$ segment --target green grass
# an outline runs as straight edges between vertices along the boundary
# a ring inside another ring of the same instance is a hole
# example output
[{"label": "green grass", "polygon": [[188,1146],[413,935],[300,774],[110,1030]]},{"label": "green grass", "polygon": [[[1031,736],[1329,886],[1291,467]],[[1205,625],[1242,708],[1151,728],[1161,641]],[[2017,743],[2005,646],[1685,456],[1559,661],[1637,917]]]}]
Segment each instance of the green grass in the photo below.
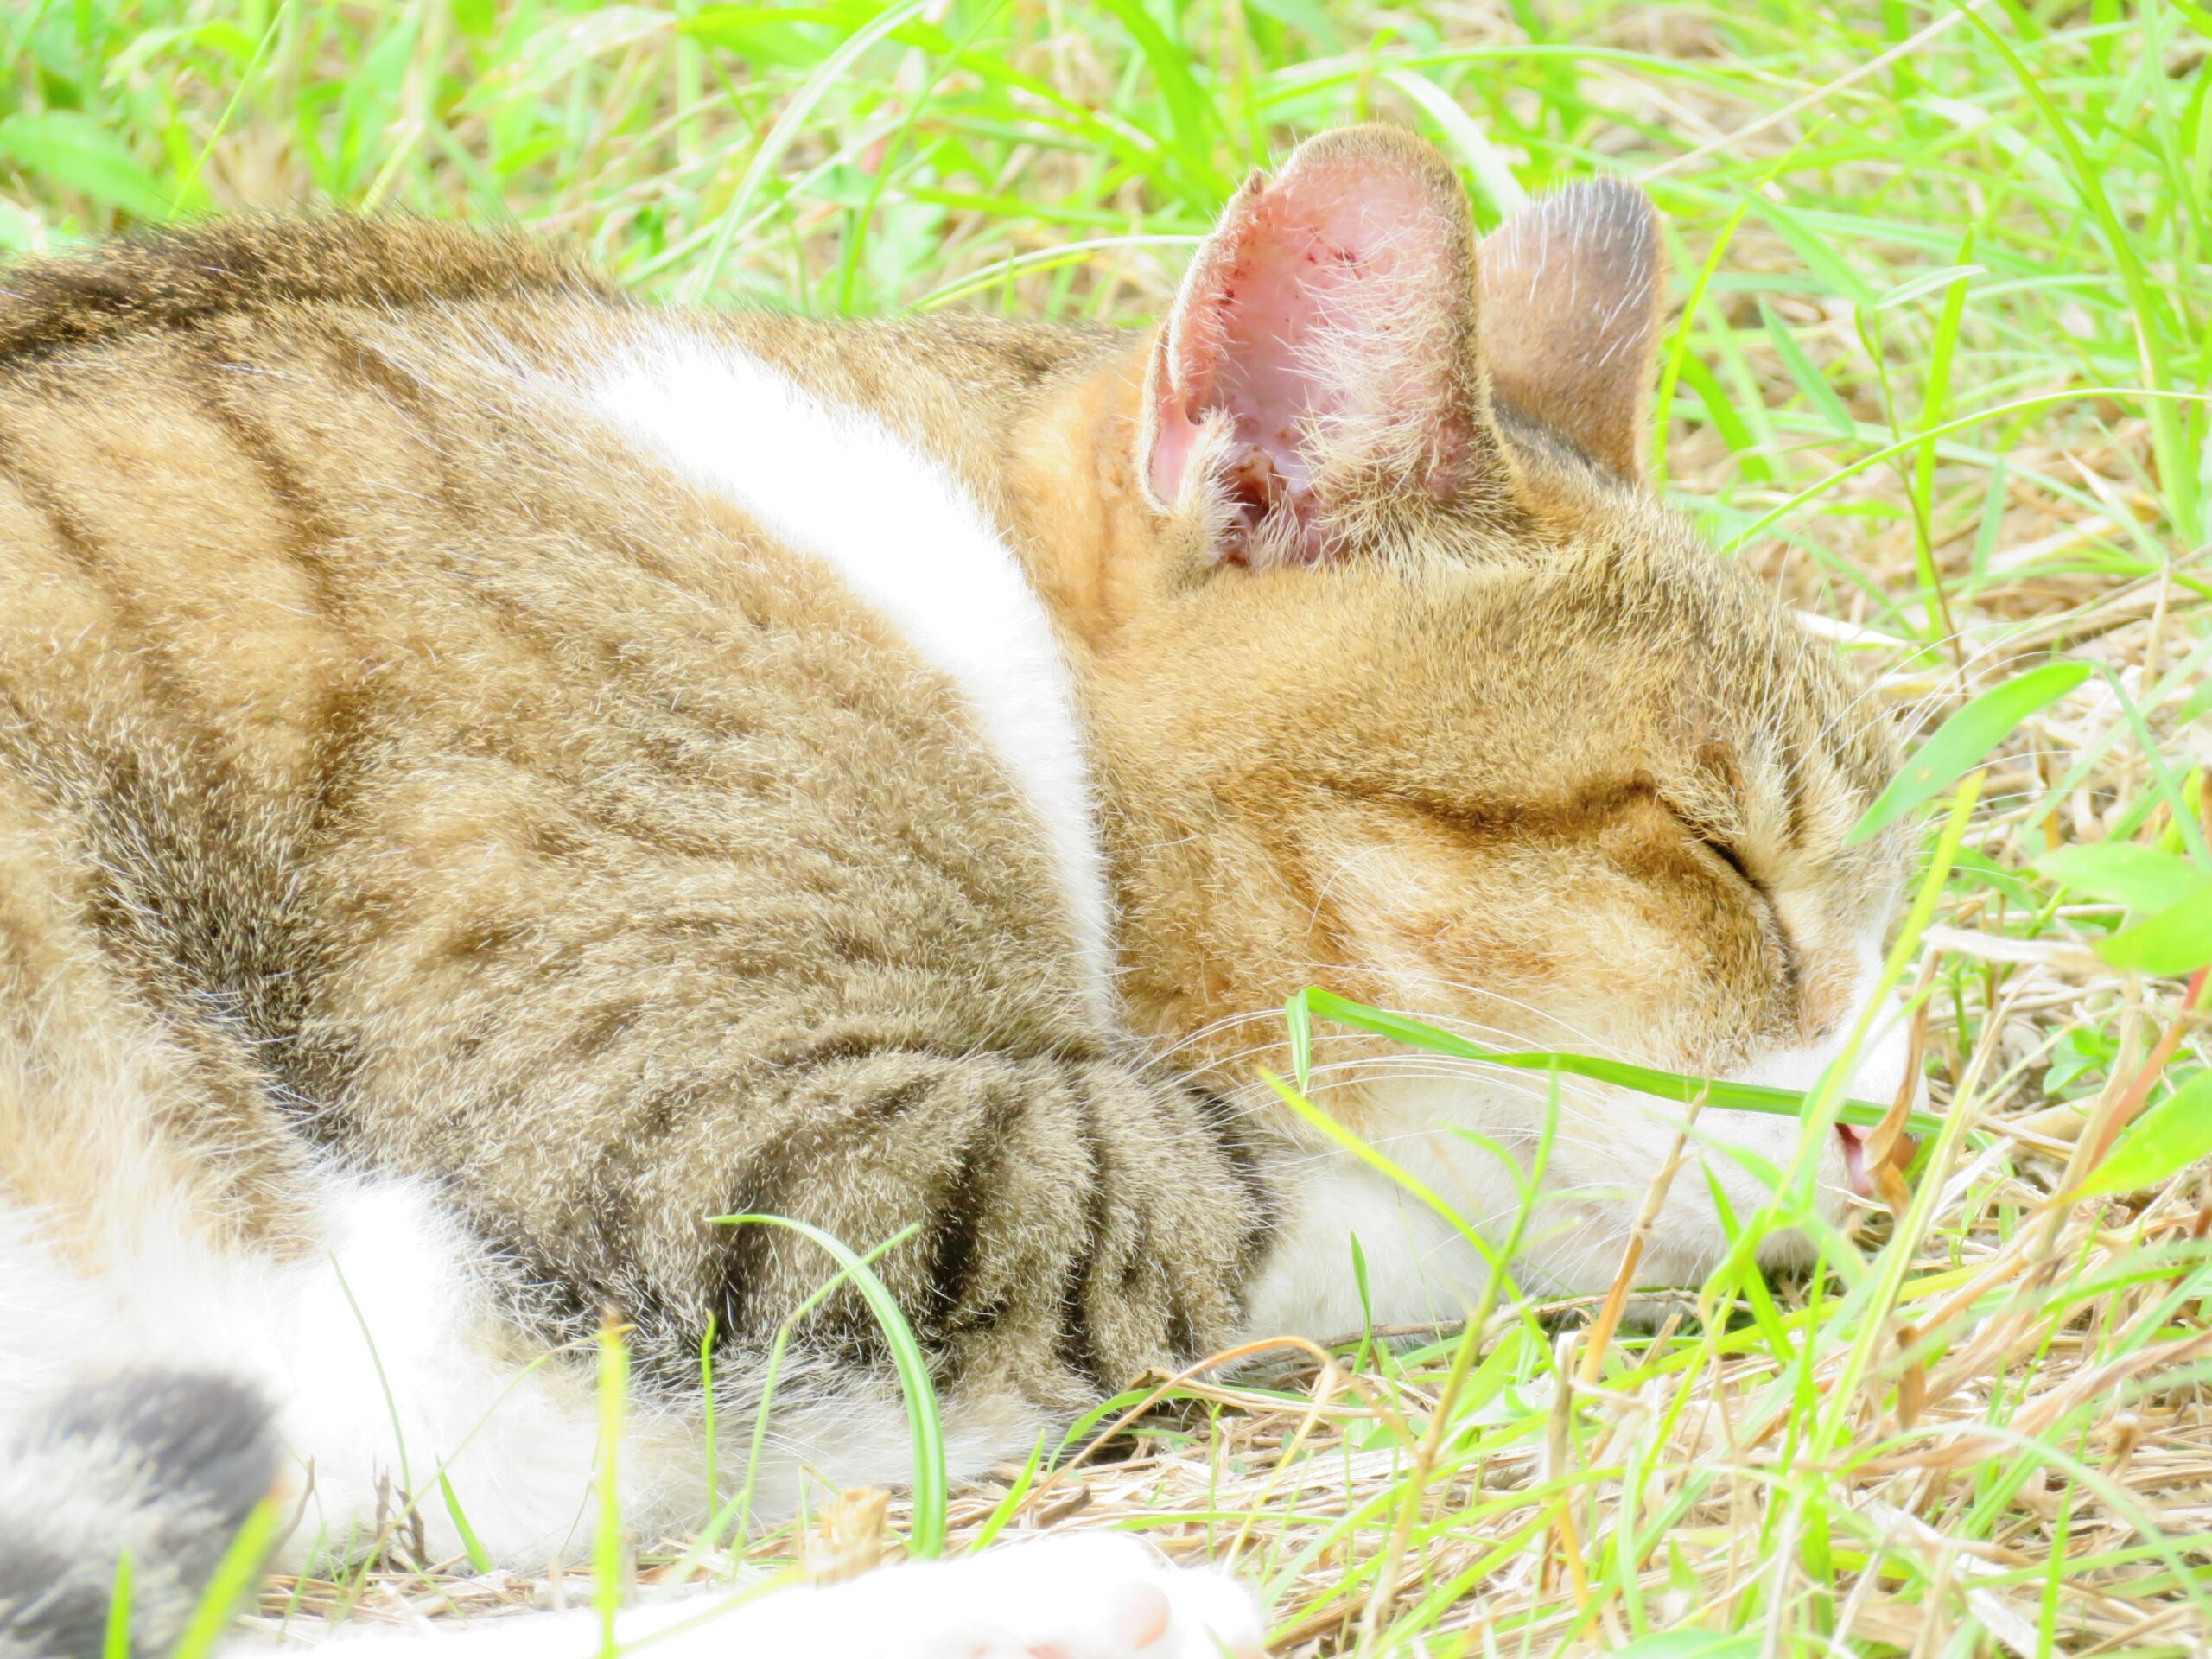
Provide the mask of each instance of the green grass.
[{"label": "green grass", "polygon": [[[1911,1204],[1860,1244],[1829,1237],[1823,1274],[1770,1285],[1743,1264],[1791,1208],[1787,1179],[1688,1320],[1582,1332],[1505,1293],[1486,1323],[1286,1357],[1262,1382],[1166,1386],[1125,1461],[1050,1461],[950,1499],[948,1548],[1089,1496],[1080,1523],[1136,1527],[1189,1556],[1228,1557],[1271,1595],[1281,1649],[1524,1655],[1619,1649],[1709,1654],[2184,1652],[2212,1633],[2212,1302],[2199,1141],[2212,1037],[2183,1007],[2204,927],[2212,573],[2205,542],[2212,325],[2211,15],[2192,4],[1386,3],[1324,0],[993,0],[602,9],[547,3],[19,0],[0,21],[0,248],[43,250],[176,213],[334,202],[526,223],[577,245],[654,298],[874,315],[961,306],[1064,319],[1147,320],[1234,181],[1308,130],[1376,115],[1421,128],[1460,161],[1485,226],[1532,192],[1597,171],[1643,178],[1669,218],[1679,311],[1664,350],[1656,444],[1669,496],[1826,627],[1916,731],[1980,697],[2026,709],[2014,685],[2059,659],[2075,684],[1936,768],[1925,902],[1891,964],[1927,1008],[1927,1067],[1948,1123],[1923,1152]],[[2082,1199],[2115,1144],[2148,1185]],[[289,1586],[268,1605],[342,1606],[359,1587]],[[438,1577],[452,1605],[473,1605],[465,1563]],[[789,1559],[789,1530],[753,1541],[756,1557]]]}]

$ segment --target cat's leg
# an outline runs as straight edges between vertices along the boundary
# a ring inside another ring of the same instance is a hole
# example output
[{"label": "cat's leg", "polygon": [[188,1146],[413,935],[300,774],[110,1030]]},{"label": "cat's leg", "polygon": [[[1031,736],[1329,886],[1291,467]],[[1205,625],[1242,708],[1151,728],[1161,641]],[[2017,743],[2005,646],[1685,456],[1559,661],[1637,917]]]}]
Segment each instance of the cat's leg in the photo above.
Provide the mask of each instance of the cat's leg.
[{"label": "cat's leg", "polygon": [[92,921],[99,870],[81,852],[72,819],[9,766],[0,764],[0,1653],[43,1659],[100,1652],[118,1558],[127,1550],[134,1563],[133,1650],[166,1651],[238,1522],[276,1481],[279,1456],[268,1398],[224,1367],[209,1373],[179,1365],[165,1329],[130,1325],[108,1289],[153,1235],[218,1251],[283,1231],[302,1194],[304,1172],[256,1106],[257,1078],[218,1039],[171,1023]]},{"label": "cat's leg", "polygon": [[[118,1554],[132,1552],[140,1649],[162,1649],[245,1510],[274,1492],[291,1522],[280,1559],[393,1550],[445,1558],[462,1548],[447,1488],[486,1547],[505,1560],[538,1563],[568,1545],[592,1491],[599,1434],[588,1356],[543,1359],[504,1317],[504,1271],[420,1185],[342,1177],[318,1166],[291,1130],[247,1042],[179,991],[103,906],[103,872],[70,812],[0,768],[0,1652],[74,1653],[87,1621],[100,1628]],[[696,1445],[683,1427],[639,1407],[622,1459],[626,1503],[642,1527],[701,1507]]]},{"label": "cat's leg", "polygon": [[[1238,1339],[1241,1284],[1268,1241],[1266,1189],[1239,1160],[1234,1127],[1212,1102],[1160,1084],[1114,1058],[884,1049],[715,1073],[714,1054],[671,1042],[684,1062],[681,1104],[663,1106],[651,1130],[594,1147],[574,1185],[593,1192],[587,1236],[525,1234],[554,1260],[544,1279],[582,1285],[584,1306],[611,1303],[632,1321],[642,1395],[677,1405],[696,1397],[700,1341],[713,1321],[725,1493],[743,1476],[766,1354],[782,1323],[837,1274],[837,1262],[812,1237],[766,1218],[796,1219],[859,1252],[898,1240],[873,1262],[931,1363],[954,1477],[1025,1453],[1078,1412],[1150,1369],[1188,1367]],[[774,1382],[768,1463],[755,1473],[756,1513],[788,1513],[809,1491],[905,1483],[913,1472],[905,1409],[877,1318],[855,1290],[836,1290],[798,1325]],[[556,1163],[578,1154],[548,1139],[508,1147],[495,1202],[559,1190]],[[620,1098],[596,1106],[610,1118],[632,1111]]]},{"label": "cat's leg", "polygon": [[[332,1117],[365,1162],[428,1173],[477,1234],[503,1242],[550,1293],[535,1309],[550,1339],[587,1340],[607,1306],[630,1322],[640,1388],[661,1401],[696,1395],[702,1343],[714,1332],[726,1489],[743,1471],[760,1367],[785,1320],[838,1272],[817,1239],[762,1217],[793,1219],[867,1252],[931,1361],[957,1475],[1013,1455],[1150,1368],[1189,1366],[1239,1338],[1243,1286],[1270,1240],[1273,1176],[1232,1109],[1135,1058],[1127,1039],[1092,1026],[1045,896],[1007,874],[1038,861],[983,785],[935,846],[920,816],[955,810],[937,798],[825,806],[779,841],[753,821],[792,808],[725,798],[677,768],[624,796],[621,819],[588,843],[565,804],[582,785],[486,766],[356,806],[389,817],[388,842],[364,837],[327,875],[378,928],[331,945],[318,1025],[334,1050],[362,1057]],[[755,1500],[762,1512],[788,1511],[807,1484],[890,1484],[912,1473],[890,1344],[856,1291],[835,1290],[791,1337]],[[803,781],[825,769],[796,751],[765,776]],[[432,861],[410,849],[427,844],[468,850]]]},{"label": "cat's leg", "polygon": [[[809,1659],[1258,1659],[1264,1633],[1250,1592],[1220,1572],[1166,1567],[1150,1549],[1124,1535],[1060,1535],[952,1560],[893,1566],[842,1584],[741,1592],[705,1591],[621,1612],[615,1628],[621,1646],[674,1659],[781,1659],[803,1655]],[[372,1649],[382,1659],[423,1653],[438,1659],[588,1659],[601,1649],[601,1625],[590,1609],[556,1614],[524,1614],[348,1630],[334,1638],[334,1646]],[[231,1659],[245,1659],[262,1644],[240,1642]]]},{"label": "cat's leg", "polygon": [[[289,1522],[277,1559],[289,1565],[372,1554],[442,1560],[462,1554],[464,1517],[479,1545],[500,1562],[535,1566],[586,1548],[601,1442],[591,1352],[550,1354],[520,1337],[505,1314],[505,1274],[418,1184],[322,1176],[312,1180],[296,1236],[283,1245],[204,1238],[172,1209],[112,1225],[99,1262],[72,1260],[38,1211],[0,1205],[0,1360],[22,1383],[8,1390],[23,1414],[49,1416],[87,1385],[149,1402],[156,1416],[173,1374],[228,1384],[262,1402],[279,1460],[263,1486],[276,1491]],[[702,1458],[690,1417],[641,1398],[631,1403],[618,1459],[625,1516],[641,1531],[677,1525],[703,1510]]]}]

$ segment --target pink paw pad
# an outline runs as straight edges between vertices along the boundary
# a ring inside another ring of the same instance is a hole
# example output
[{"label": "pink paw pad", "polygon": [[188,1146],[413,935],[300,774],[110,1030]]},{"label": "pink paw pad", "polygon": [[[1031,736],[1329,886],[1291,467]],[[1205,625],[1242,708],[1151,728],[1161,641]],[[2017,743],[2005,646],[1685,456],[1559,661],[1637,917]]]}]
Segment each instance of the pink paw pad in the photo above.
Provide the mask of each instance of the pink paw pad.
[{"label": "pink paw pad", "polygon": [[1167,1631],[1173,1611],[1169,1598],[1159,1586],[1141,1580],[1132,1580],[1114,1592],[1109,1619],[1109,1637],[1135,1652],[1154,1646]]}]

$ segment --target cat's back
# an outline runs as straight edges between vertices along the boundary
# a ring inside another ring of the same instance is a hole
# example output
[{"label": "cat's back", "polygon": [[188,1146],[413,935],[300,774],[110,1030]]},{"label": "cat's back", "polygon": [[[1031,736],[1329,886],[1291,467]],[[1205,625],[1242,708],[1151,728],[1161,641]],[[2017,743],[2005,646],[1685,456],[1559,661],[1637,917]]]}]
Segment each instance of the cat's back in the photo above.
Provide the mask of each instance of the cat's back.
[{"label": "cat's back", "polygon": [[287,643],[312,652],[334,634],[394,644],[470,588],[485,611],[519,599],[517,582],[608,588],[607,551],[639,542],[698,504],[671,494],[620,446],[556,416],[557,369],[623,315],[622,302],[594,277],[521,241],[429,224],[337,219],[226,223],[14,268],[0,278],[0,525],[15,592],[41,565],[123,626],[228,639],[227,668],[256,658],[281,672]]},{"label": "cat's back", "polygon": [[[588,278],[514,240],[420,224],[347,220],[219,225],[23,265],[0,279],[0,605],[6,607],[0,669],[18,696],[88,732],[112,720],[149,722],[252,774],[288,762],[313,768],[328,730],[353,718],[359,696],[416,660],[473,636],[480,653],[524,615],[505,592],[510,626],[486,626],[503,592],[522,579],[562,585],[577,577],[571,554],[605,540],[594,506],[624,503],[619,480],[578,489],[578,457],[550,453],[558,435],[518,425],[493,376],[463,360],[464,343],[527,339],[614,302]],[[520,546],[511,510],[521,496],[535,496],[559,536]]]},{"label": "cat's back", "polygon": [[[0,276],[0,690],[12,704],[0,752],[71,816],[92,861],[126,889],[114,908],[161,933],[142,954],[226,996],[302,1090],[327,1099],[352,1084],[362,1030],[433,1000],[548,982],[636,915],[733,918],[760,981],[815,976],[824,925],[863,964],[975,949],[975,993],[1017,1009],[1080,1002],[1068,938],[1103,948],[1103,904],[1084,813],[1080,752],[1046,623],[988,518],[947,471],[855,412],[825,404],[725,327],[655,315],[524,240],[417,223],[334,220],[219,226]],[[893,865],[960,904],[916,903],[868,874]]]},{"label": "cat's back", "polygon": [[[880,673],[912,634],[813,544],[810,521],[842,507],[830,487],[763,504],[747,480],[812,460],[790,418],[807,400],[782,375],[739,352],[694,354],[690,390],[713,408],[678,410],[783,443],[782,456],[721,455],[728,477],[703,477],[670,446],[662,373],[681,334],[583,270],[515,237],[422,222],[334,219],[223,224],[0,272],[0,677],[62,730],[130,722],[144,748],[149,722],[260,783],[329,769],[327,744],[368,730],[501,728],[520,753],[527,728],[602,729],[626,696],[671,703],[790,691],[792,708],[750,709],[746,723],[764,732],[836,704],[838,675]],[[566,690],[583,692],[601,717],[555,709]]]}]

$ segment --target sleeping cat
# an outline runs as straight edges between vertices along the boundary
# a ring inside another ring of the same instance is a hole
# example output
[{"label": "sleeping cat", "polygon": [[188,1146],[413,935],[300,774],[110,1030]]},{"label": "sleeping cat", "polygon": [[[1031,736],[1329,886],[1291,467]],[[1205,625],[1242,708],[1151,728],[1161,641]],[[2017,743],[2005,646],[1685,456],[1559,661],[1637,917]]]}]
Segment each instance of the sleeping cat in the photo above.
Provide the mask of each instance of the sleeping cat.
[{"label": "sleeping cat", "polygon": [[[769,1339],[833,1266],[807,1236],[731,1215],[802,1218],[878,1260],[933,1365],[957,1474],[1021,1453],[1108,1390],[1255,1336],[1357,1331],[1348,1241],[1359,1240],[1377,1322],[1453,1316],[1484,1272],[1455,1233],[1273,1103],[1285,995],[1312,982],[1509,1045],[1576,1047],[1702,1073],[1809,1084],[1865,1007],[1904,849],[1842,840],[1892,764],[1885,728],[1786,613],[1656,502],[1641,477],[1662,271],[1652,209],[1625,185],[1576,186],[1478,242],[1452,168],[1408,136],[1374,127],[1322,136],[1235,197],[1159,329],[1138,334],[941,318],[875,326],[652,311],[524,240],[403,222],[219,223],[7,272],[0,318],[0,1656],[95,1653],[119,1548],[134,1553],[133,1649],[162,1652],[237,1518],[273,1485],[301,1512],[282,1559],[358,1555],[398,1515],[432,1558],[461,1553],[442,1477],[493,1556],[532,1564],[578,1543],[595,1456],[590,1338],[610,1309],[631,1326],[637,1387],[619,1478],[628,1525],[653,1536],[709,1510],[699,1353],[712,1340],[725,1471],[740,1471]],[[1259,1640],[1241,1590],[1089,1538],[766,1599],[694,1638],[886,1654],[1209,1654]],[[1408,1065],[1368,1040],[1320,1033],[1316,1098],[1485,1226],[1513,1212],[1513,1180],[1462,1128],[1528,1156],[1545,1094],[1517,1074]],[[885,1343],[857,1294],[841,1290],[798,1328],[758,1507],[908,1474],[906,1425]],[[1677,1125],[1677,1109],[1618,1090],[1569,1086],[1519,1274],[1531,1288],[1602,1290]],[[1705,1179],[1675,1179],[1642,1257],[1645,1282],[1694,1283],[1723,1242]],[[1738,1209],[1763,1195],[1731,1147],[1785,1160],[1795,1122],[1714,1111],[1698,1132]],[[589,1630],[524,1620],[456,1639],[583,1653]],[[1856,1174],[1848,1131],[1821,1152],[1834,1214]],[[1884,1039],[1853,1087],[1894,1091],[1901,1045]]]}]

